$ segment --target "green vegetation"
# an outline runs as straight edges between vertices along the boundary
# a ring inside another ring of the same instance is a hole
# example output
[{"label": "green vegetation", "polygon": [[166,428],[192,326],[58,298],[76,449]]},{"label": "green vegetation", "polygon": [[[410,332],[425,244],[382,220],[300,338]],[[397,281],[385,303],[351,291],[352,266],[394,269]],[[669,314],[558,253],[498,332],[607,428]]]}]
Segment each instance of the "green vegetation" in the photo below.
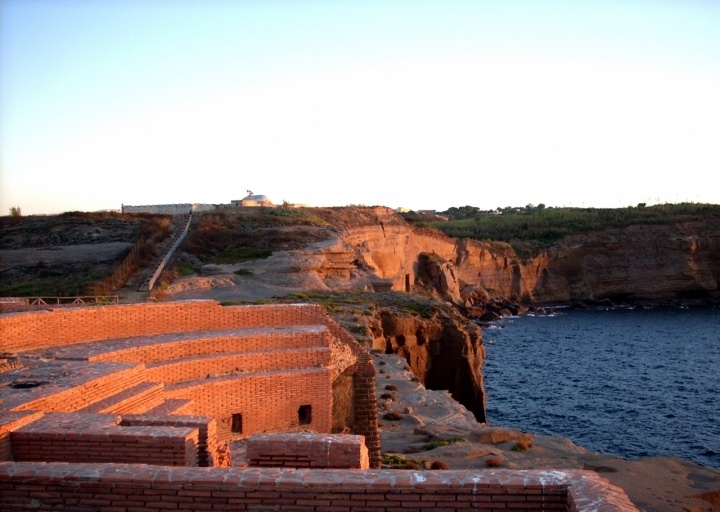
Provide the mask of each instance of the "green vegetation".
[{"label": "green vegetation", "polygon": [[309,302],[321,304],[331,313],[344,309],[356,309],[362,316],[370,316],[374,313],[371,308],[388,308],[399,312],[424,318],[430,318],[439,309],[447,308],[448,306],[441,302],[430,298],[417,295],[410,295],[398,292],[337,292],[333,293],[323,292],[308,292],[306,293],[292,293],[282,297],[276,297],[276,302]]},{"label": "green vegetation", "polygon": [[175,271],[180,277],[184,277],[195,274],[195,271],[191,265],[187,264],[183,264],[176,267],[175,266]]},{"label": "green vegetation", "polygon": [[[252,208],[234,211],[206,214],[202,215],[197,223],[193,225],[180,250],[195,255],[204,263],[229,264],[268,258],[274,251],[298,249],[303,247],[308,243],[326,239],[328,235],[318,228],[328,226],[327,221],[305,209]],[[294,229],[287,229],[290,225]]]},{"label": "green vegetation", "polygon": [[252,270],[246,269],[239,269],[233,272],[233,273],[240,276],[248,276],[253,275],[253,274]]},{"label": "green vegetation", "polygon": [[429,442],[426,446],[426,450],[432,450],[444,446],[460,442],[467,442],[466,438],[458,437],[455,437],[443,440],[438,440]]},{"label": "green vegetation", "polygon": [[609,209],[597,208],[557,208],[529,205],[523,208],[509,207],[492,211],[482,211],[476,207],[467,206],[459,208],[453,207],[440,214],[445,220],[441,220],[439,215],[429,222],[424,216],[422,221],[414,214],[405,215],[407,219],[414,222],[422,222],[438,229],[450,237],[500,241],[516,244],[520,254],[530,255],[534,252],[541,250],[565,236],[585,232],[610,228],[622,228],[638,224],[668,224],[678,222],[705,220],[709,217],[720,218],[720,205],[687,203],[646,206],[642,203],[635,207]]},{"label": "green vegetation", "polygon": [[148,264],[154,257],[155,243],[165,237],[169,231],[170,221],[168,216],[141,214],[124,214],[116,212],[66,212],[60,215],[46,216],[10,216],[0,217],[0,249],[13,250],[30,250],[39,251],[37,257],[28,256],[26,260],[7,261],[0,273],[0,296],[35,297],[61,297],[94,295],[96,286],[110,276],[128,253],[119,252],[112,260],[99,261],[84,257],[69,260],[53,258],[58,247],[74,247],[99,243],[121,242],[134,243],[143,238],[146,242],[140,249],[135,265]]},{"label": "green vegetation", "polygon": [[402,469],[417,470],[421,469],[442,470],[449,469],[449,465],[445,462],[440,460],[433,461],[429,460],[420,460],[408,458],[402,455],[394,453],[384,453],[382,456],[381,463],[383,467],[393,469]]}]

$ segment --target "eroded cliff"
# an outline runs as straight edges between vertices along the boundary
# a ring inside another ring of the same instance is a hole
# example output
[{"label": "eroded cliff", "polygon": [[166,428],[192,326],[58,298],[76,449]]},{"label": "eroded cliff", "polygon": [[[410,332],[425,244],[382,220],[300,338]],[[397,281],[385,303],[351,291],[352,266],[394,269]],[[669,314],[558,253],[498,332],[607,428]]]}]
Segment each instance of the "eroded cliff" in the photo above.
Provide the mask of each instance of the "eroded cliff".
[{"label": "eroded cliff", "polygon": [[486,422],[485,404],[486,400],[482,371],[485,354],[480,327],[459,316],[455,311],[439,308],[435,308],[430,316],[424,318],[416,315],[404,314],[382,308],[370,323],[373,348],[382,352],[398,354],[405,359],[412,372],[427,388],[449,390],[453,398],[470,410],[479,422]]},{"label": "eroded cliff", "polygon": [[[326,249],[320,249],[316,272],[336,279],[368,283],[401,291],[429,290],[446,300],[460,306],[472,306],[472,302],[488,294],[526,302],[562,302],[593,299],[630,300],[718,299],[720,276],[720,225],[709,222],[699,222],[658,225],[639,225],[621,229],[611,229],[566,237],[546,251],[532,258],[521,259],[510,244],[450,238],[429,230],[418,230],[398,221],[399,217],[390,209],[380,209],[376,223],[346,228]],[[338,261],[344,261],[346,272],[338,272]]]}]

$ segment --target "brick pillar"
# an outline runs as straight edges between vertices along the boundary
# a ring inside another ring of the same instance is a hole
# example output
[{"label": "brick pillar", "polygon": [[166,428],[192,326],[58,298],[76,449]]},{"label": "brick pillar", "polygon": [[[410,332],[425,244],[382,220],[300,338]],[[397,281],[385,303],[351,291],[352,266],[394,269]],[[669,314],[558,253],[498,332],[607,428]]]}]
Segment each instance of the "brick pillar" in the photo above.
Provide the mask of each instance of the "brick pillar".
[{"label": "brick pillar", "polygon": [[368,449],[370,462],[370,468],[375,469],[380,468],[382,458],[380,437],[378,429],[377,412],[377,405],[375,389],[375,367],[371,355],[366,353],[359,358],[354,375],[355,407],[356,433],[365,437],[365,443]]}]

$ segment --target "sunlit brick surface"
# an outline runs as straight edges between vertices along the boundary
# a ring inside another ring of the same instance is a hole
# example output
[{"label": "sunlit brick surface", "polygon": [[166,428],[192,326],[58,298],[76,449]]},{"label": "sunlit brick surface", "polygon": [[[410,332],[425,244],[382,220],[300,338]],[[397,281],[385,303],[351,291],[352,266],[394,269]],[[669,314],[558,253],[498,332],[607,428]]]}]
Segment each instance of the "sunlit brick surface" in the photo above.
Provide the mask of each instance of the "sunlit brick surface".
[{"label": "sunlit brick surface", "polygon": [[169,509],[190,510],[276,510],[341,512],[346,511],[383,512],[440,509],[450,511],[517,511],[628,512],[637,510],[622,491],[594,473],[585,471],[513,471],[507,470],[457,471],[258,469],[177,468],[136,465],[84,465],[0,463],[0,491],[7,511],[35,510],[131,510],[135,512],[157,512]]},{"label": "sunlit brick surface", "polygon": [[[173,303],[110,306],[0,315],[0,355],[5,361],[0,372],[0,462],[0,490],[1,511],[100,510],[108,512],[158,512],[162,510],[274,510],[315,511],[486,510],[635,511],[625,494],[594,473],[581,471],[420,471],[363,469],[380,467],[380,441],[377,425],[374,364],[371,356],[318,305],[221,306],[212,300]],[[352,378],[355,436],[331,435],[333,380],[341,375]],[[230,468],[230,452],[225,439],[245,438],[248,468]]]}]

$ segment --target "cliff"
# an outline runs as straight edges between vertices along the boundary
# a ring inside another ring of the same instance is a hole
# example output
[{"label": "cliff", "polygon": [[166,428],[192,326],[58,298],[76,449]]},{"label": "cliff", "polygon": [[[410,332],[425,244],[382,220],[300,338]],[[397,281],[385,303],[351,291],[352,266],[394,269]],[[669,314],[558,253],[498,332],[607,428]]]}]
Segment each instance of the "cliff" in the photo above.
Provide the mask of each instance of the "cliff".
[{"label": "cliff", "polygon": [[607,299],[622,301],[720,299],[720,225],[711,221],[660,225],[637,225],[622,229],[611,229],[566,237],[544,252],[530,259],[522,259],[508,243],[449,238],[431,230],[413,229],[389,208],[374,208],[375,222],[341,229],[333,240],[319,244],[299,258],[308,266],[295,267],[298,271],[315,273],[330,290],[345,285],[379,289],[384,287],[399,291],[427,291],[457,305],[470,307],[492,295],[529,303],[544,303]]},{"label": "cliff", "polygon": [[454,399],[471,411],[479,423],[485,423],[487,419],[485,410],[486,398],[483,379],[483,365],[485,354],[480,327],[460,317],[453,311],[444,310],[439,308],[434,308],[432,317],[426,318],[381,309],[370,324],[373,348],[385,353],[395,353],[405,359],[411,371],[426,388],[448,390]]}]

